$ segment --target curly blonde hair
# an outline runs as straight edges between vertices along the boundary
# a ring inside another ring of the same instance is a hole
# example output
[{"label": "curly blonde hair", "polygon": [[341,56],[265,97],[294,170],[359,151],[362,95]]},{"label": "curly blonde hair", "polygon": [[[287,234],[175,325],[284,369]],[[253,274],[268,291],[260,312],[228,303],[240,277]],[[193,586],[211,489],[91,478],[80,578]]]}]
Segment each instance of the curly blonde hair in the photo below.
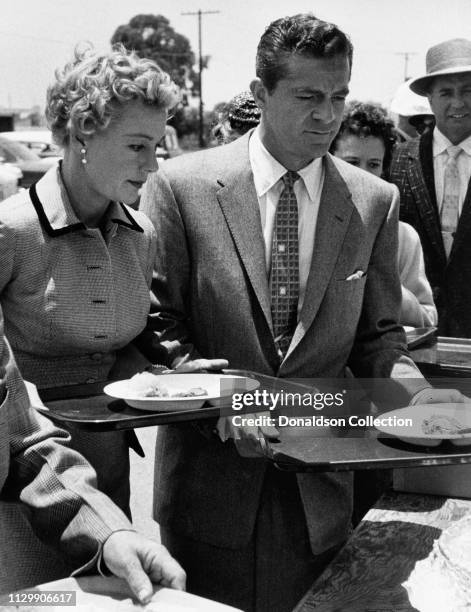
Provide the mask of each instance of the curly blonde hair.
[{"label": "curly blonde hair", "polygon": [[73,60],[62,69],[55,72],[56,80],[47,90],[46,116],[55,142],[61,146],[67,146],[72,127],[78,136],[89,136],[101,129],[106,129],[112,119],[118,116],[123,105],[134,100],[163,109],[173,108],[180,100],[179,90],[167,74],[152,60],[139,58],[134,52],[129,52],[120,44],[107,54],[98,54],[91,44],[76,46]]}]

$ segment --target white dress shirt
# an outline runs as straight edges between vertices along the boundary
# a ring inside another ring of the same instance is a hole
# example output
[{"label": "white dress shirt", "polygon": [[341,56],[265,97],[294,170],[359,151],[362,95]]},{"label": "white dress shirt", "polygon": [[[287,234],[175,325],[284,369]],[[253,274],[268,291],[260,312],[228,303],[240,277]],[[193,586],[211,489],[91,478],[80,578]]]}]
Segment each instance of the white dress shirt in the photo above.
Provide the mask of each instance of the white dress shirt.
[{"label": "white dress shirt", "polygon": [[[441,212],[443,201],[444,178],[445,168],[448,158],[447,148],[453,145],[448,138],[435,126],[433,134],[433,152],[434,178],[438,209]],[[463,205],[471,175],[471,135],[457,145],[463,149],[456,159],[460,180],[459,211],[461,215]]]},{"label": "white dress shirt", "polygon": [[[302,308],[312,257],[317,220],[324,177],[322,158],[316,158],[297,173],[301,178],[294,183],[294,190],[298,204],[299,275],[299,288],[298,315]],[[283,189],[282,177],[288,171],[268,151],[262,143],[260,138],[259,127],[251,135],[249,143],[249,157],[254,179],[254,183],[258,199],[265,249],[267,275],[270,275],[272,240],[276,208]]]}]

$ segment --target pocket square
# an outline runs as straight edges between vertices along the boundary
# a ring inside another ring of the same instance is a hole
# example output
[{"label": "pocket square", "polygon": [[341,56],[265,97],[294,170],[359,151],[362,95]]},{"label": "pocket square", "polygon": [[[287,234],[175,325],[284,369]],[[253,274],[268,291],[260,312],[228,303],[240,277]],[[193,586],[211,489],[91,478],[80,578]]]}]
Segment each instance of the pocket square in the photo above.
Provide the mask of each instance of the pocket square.
[{"label": "pocket square", "polygon": [[349,276],[344,280],[349,281],[359,280],[365,276],[366,276],[366,272],[362,270],[357,270],[356,272]]}]

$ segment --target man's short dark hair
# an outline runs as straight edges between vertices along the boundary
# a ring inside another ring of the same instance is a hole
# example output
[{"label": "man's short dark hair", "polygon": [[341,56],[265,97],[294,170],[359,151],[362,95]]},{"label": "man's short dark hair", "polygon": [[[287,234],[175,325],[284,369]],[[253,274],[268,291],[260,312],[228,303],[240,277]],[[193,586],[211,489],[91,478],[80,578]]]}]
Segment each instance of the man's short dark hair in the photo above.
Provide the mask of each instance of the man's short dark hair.
[{"label": "man's short dark hair", "polygon": [[271,23],[266,29],[260,40],[257,50],[256,63],[256,74],[270,93],[274,90],[279,80],[287,76],[287,66],[290,56],[295,55],[317,58],[331,58],[338,55],[344,55],[348,60],[351,71],[353,47],[347,35],[340,30],[336,25],[323,21],[308,13],[281,18]]}]

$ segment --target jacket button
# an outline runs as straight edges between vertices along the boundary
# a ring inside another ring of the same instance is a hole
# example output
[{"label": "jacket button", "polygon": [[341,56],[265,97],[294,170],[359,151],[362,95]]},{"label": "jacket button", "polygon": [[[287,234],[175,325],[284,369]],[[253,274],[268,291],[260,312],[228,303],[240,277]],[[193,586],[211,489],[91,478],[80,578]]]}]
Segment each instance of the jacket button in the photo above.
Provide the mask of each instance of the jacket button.
[{"label": "jacket button", "polygon": [[90,384],[96,382],[96,379],[94,378],[89,378],[84,381],[88,384]]},{"label": "jacket button", "polygon": [[91,354],[90,357],[93,361],[97,361],[97,362],[102,360],[103,356],[103,354],[99,352],[98,352]]}]

